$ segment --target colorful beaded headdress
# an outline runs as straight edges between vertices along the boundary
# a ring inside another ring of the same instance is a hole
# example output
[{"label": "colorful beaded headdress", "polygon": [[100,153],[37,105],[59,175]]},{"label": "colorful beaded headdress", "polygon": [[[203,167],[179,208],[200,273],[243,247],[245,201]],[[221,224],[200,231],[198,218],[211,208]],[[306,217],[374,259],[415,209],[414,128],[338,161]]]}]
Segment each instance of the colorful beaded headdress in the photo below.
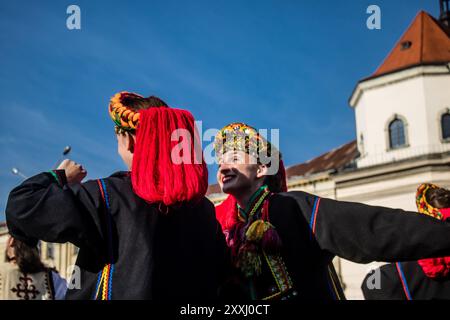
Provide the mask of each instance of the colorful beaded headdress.
[{"label": "colorful beaded headdress", "polygon": [[215,147],[216,157],[220,159],[227,151],[242,151],[253,156],[258,159],[263,155],[269,157],[278,151],[254,128],[244,123],[231,123],[220,130],[216,135],[214,149]]},{"label": "colorful beaded headdress", "polygon": [[127,106],[123,104],[124,99],[129,97],[136,98],[144,98],[137,94],[124,91],[116,94],[111,98],[109,105],[109,113],[111,118],[115,124],[115,129],[116,133],[120,133],[129,132],[134,133],[139,123],[140,115],[138,111],[133,110]]},{"label": "colorful beaded headdress", "polygon": [[428,215],[441,220],[442,218],[442,214],[440,211],[440,209],[436,208],[429,204],[426,198],[426,194],[428,190],[433,189],[439,189],[439,187],[433,184],[427,183],[422,183],[418,188],[416,194],[416,204],[417,208],[420,213]]},{"label": "colorful beaded headdress", "polygon": [[[220,130],[216,136],[215,141],[215,146],[216,156],[219,160],[227,151],[242,151],[252,155],[259,159],[261,154],[267,153],[267,157],[276,157],[279,161],[278,166],[278,170],[275,175],[276,181],[278,181],[279,189],[274,189],[269,185],[270,192],[287,192],[287,184],[285,168],[279,152],[274,146],[258,133],[256,129],[243,123],[231,123]],[[237,222],[237,201],[233,196],[229,195],[226,200],[216,207],[217,218],[224,230],[229,228]]]}]

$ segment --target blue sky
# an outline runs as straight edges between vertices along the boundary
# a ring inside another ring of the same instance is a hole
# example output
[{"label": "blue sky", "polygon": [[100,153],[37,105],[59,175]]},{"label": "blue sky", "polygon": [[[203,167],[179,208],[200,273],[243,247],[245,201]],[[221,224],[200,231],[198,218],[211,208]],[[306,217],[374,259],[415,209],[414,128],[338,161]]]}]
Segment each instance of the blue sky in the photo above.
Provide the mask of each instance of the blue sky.
[{"label": "blue sky", "polygon": [[[118,156],[112,123],[106,111],[109,99],[116,91],[127,90],[146,95],[158,95],[174,107],[189,109],[205,128],[220,128],[231,121],[244,121],[258,128],[279,128],[281,149],[287,166],[305,161],[355,138],[354,115],[347,101],[357,81],[373,73],[421,8],[437,17],[439,0],[386,0],[372,1],[356,0],[326,1],[287,0],[155,1],[76,1],[1,1],[0,6],[0,88],[2,120],[0,142],[0,220],[3,220],[8,192],[22,180],[11,173],[11,167],[17,167],[27,176],[51,169],[60,156],[65,145],[72,145],[71,158],[87,167],[89,179],[104,176],[125,168]],[[382,30],[369,30],[366,26],[366,8],[373,3],[381,7]],[[81,30],[67,30],[66,25],[66,9],[71,3],[81,7]],[[215,182],[215,166],[210,166],[210,183]]]}]

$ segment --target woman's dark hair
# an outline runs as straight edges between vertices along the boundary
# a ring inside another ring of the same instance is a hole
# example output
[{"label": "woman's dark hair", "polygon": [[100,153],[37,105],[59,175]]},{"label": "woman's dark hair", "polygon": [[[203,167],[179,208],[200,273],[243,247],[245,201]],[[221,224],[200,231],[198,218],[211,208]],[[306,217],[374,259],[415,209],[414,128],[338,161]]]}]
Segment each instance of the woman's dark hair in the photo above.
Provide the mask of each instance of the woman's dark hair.
[{"label": "woman's dark hair", "polygon": [[[28,245],[20,240],[14,239],[14,244],[13,249],[14,247],[15,260],[21,272],[31,274],[42,272],[47,270],[46,266],[42,262],[37,247],[33,247]],[[11,260],[6,254],[6,260],[11,262]]]},{"label": "woman's dark hair", "polygon": [[284,191],[282,188],[281,174],[279,169],[276,175],[269,175],[265,177],[264,184],[266,184],[271,192],[275,193],[279,193]]},{"label": "woman's dark hair", "polygon": [[[283,188],[283,183],[282,179],[286,177],[282,177],[282,171],[280,167],[276,174],[271,175],[267,175],[264,180],[264,184],[268,186],[269,190],[274,193],[279,193],[284,191]],[[278,152],[278,156],[274,158],[279,158],[280,161],[282,156],[280,152]],[[268,165],[268,167],[272,165],[271,161]]]},{"label": "woman's dark hair", "polygon": [[152,96],[145,98],[137,96],[128,96],[123,98],[122,103],[124,105],[132,109],[136,110],[147,109],[153,107],[168,107],[168,105],[161,99],[155,96]]},{"label": "woman's dark hair", "polygon": [[450,208],[450,191],[443,188],[432,188],[428,190],[427,189],[426,196],[427,202],[434,207],[439,209],[444,208]]}]

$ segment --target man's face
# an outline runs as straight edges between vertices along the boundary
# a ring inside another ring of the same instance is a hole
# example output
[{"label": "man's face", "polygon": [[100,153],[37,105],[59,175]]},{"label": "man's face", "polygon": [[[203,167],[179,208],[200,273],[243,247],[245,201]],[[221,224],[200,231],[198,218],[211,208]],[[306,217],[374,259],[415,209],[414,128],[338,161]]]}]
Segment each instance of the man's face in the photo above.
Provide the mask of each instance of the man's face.
[{"label": "man's face", "polygon": [[218,182],[223,192],[234,195],[244,190],[252,188],[256,184],[261,184],[264,177],[261,173],[261,165],[257,164],[256,158],[241,151],[229,151],[220,159],[217,177]]}]

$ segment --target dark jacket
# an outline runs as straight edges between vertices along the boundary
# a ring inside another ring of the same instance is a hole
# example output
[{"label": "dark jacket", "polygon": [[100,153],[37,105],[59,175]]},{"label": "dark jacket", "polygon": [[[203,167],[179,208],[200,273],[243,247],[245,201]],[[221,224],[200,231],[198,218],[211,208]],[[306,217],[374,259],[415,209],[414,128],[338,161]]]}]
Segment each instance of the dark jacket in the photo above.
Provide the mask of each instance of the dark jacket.
[{"label": "dark jacket", "polygon": [[[411,261],[402,263],[388,264],[383,266],[368,274],[363,281],[361,288],[365,299],[370,300],[445,300],[450,299],[450,277],[446,277],[433,279],[426,276],[422,268],[417,261]],[[379,277],[378,284],[375,277]]]},{"label": "dark jacket", "polygon": [[310,299],[331,300],[336,298],[330,279],[328,267],[333,258],[337,256],[358,263],[367,263],[375,261],[385,261],[390,262],[416,260],[421,258],[445,256],[450,255],[450,224],[421,214],[401,210],[333,200],[298,191],[274,194],[269,203],[269,213],[270,221],[275,227],[282,241],[282,256],[300,299]]},{"label": "dark jacket", "polygon": [[81,270],[81,289],[68,289],[67,299],[93,299],[99,272],[110,259],[107,245],[111,244],[114,269],[112,280],[112,299],[143,299],[200,301],[215,300],[224,265],[226,245],[219,225],[215,218],[214,205],[205,198],[195,205],[183,205],[164,214],[165,208],[161,208],[156,204],[149,204],[134,194],[129,173],[119,172],[105,179],[107,197],[109,201],[112,227],[108,228],[108,212],[96,180],[70,186],[58,184],[56,179],[49,173],[41,173],[25,181],[10,193],[6,211],[7,225],[12,235],[20,240],[29,241],[35,239],[59,243],[70,242],[80,248],[76,264]]}]

